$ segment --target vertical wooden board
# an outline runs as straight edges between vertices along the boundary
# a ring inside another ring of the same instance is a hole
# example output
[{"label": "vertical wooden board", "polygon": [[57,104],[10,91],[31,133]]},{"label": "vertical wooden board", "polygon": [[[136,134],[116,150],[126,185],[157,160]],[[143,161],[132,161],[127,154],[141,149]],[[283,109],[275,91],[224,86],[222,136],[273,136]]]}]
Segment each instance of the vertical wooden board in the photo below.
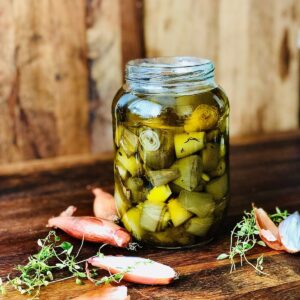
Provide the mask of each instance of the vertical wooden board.
[{"label": "vertical wooden board", "polygon": [[13,6],[11,1],[0,0],[0,5],[0,82],[0,164],[5,161],[10,161],[19,159],[20,155],[16,143],[15,120],[15,93],[17,86],[15,62],[15,42],[14,29]]},{"label": "vertical wooden board", "polygon": [[6,18],[1,21],[10,20],[0,37],[5,46],[0,50],[8,55],[0,55],[0,64],[5,64],[4,73],[4,79],[10,83],[6,85],[9,93],[5,92],[1,93],[1,123],[0,148],[0,163],[78,153],[84,153],[89,150],[87,126],[87,75],[85,41],[85,2],[81,0],[72,1],[44,0],[15,0],[11,1],[1,1],[3,14]]},{"label": "vertical wooden board", "polygon": [[294,6],[299,4],[298,0],[282,1],[271,0],[263,1],[256,0],[184,1],[173,1],[145,0],[145,38],[146,52],[148,56],[191,55],[208,57],[214,60],[216,67],[216,74],[217,80],[225,90],[231,102],[231,133],[235,135],[248,134],[297,128],[298,120],[298,98],[297,93],[298,79],[295,31],[295,19],[292,12]]},{"label": "vertical wooden board", "polygon": [[145,47],[146,55],[151,57],[156,56],[188,55],[206,57],[217,61],[218,39],[218,19],[219,1],[215,0],[187,0],[183,1],[179,0],[144,0],[144,7]]},{"label": "vertical wooden board", "polygon": [[[244,103],[248,101],[247,96],[247,91],[245,88],[245,84],[249,78],[248,52],[252,50],[248,48],[248,36],[247,36],[249,24],[249,1],[244,1],[234,0],[230,1],[222,0],[220,2],[219,27],[219,34],[218,63],[216,66],[216,80],[224,89],[229,98],[231,107],[230,124],[230,131],[232,135],[240,134],[241,130],[240,125],[243,121],[245,112],[245,107]],[[251,117],[255,121],[255,115]],[[247,126],[244,131],[248,130]]]},{"label": "vertical wooden board", "polygon": [[143,14],[142,12],[143,8],[143,4],[142,0],[121,0],[120,3],[121,20],[122,52],[122,69],[124,73],[126,63],[132,59],[140,58],[144,56],[144,49],[143,26]]},{"label": "vertical wooden board", "polygon": [[91,76],[96,86],[97,93],[93,95],[91,111],[92,115],[91,125],[92,152],[112,150],[112,133],[111,106],[112,100],[117,91],[120,87],[122,83],[122,54],[121,45],[120,0],[91,0],[89,6],[89,14],[88,19],[89,27],[87,31],[88,56],[91,61]]}]

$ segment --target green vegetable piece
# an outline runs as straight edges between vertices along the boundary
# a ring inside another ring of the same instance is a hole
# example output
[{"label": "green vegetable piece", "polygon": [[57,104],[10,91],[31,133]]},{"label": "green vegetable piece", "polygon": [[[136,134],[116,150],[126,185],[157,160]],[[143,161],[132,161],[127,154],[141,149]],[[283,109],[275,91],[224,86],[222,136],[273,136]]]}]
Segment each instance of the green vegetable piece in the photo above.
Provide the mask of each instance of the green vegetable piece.
[{"label": "green vegetable piece", "polygon": [[123,134],[124,128],[122,125],[117,125],[115,131],[115,143],[118,148],[120,146],[120,142]]},{"label": "green vegetable piece", "polygon": [[166,207],[164,214],[163,212],[163,214],[158,226],[158,230],[161,231],[165,229],[168,225],[171,220],[170,214],[168,210],[167,209]]},{"label": "green vegetable piece", "polygon": [[141,239],[143,235],[143,231],[144,231],[140,224],[141,213],[141,209],[137,208],[138,207],[134,207],[130,209],[123,215],[122,220],[123,223],[125,227],[136,239],[141,240]]},{"label": "green vegetable piece", "polygon": [[214,211],[215,207],[215,203],[213,199],[212,195],[211,195],[207,193],[191,192],[187,191],[181,191],[179,195],[178,200],[183,207],[187,210],[195,214],[199,217],[204,217],[212,215]]},{"label": "green vegetable piece", "polygon": [[151,189],[147,196],[147,198],[149,201],[161,203],[168,199],[172,192],[169,187],[168,185],[160,185],[162,186],[153,187],[155,188]]},{"label": "green vegetable piece", "polygon": [[184,128],[186,132],[193,132],[207,130],[211,129],[215,127],[217,123],[219,118],[219,114],[218,109],[214,106],[206,104],[200,104],[194,111],[190,117],[185,121]]},{"label": "green vegetable piece", "polygon": [[124,128],[122,137],[120,141],[120,145],[123,149],[127,156],[128,157],[132,156],[137,150],[138,148],[138,138],[135,134],[128,130],[129,129]]},{"label": "green vegetable piece", "polygon": [[177,199],[171,199],[168,203],[168,207],[170,215],[172,222],[174,225],[176,227],[180,225],[190,218],[192,215],[190,212],[185,209]]},{"label": "green vegetable piece", "polygon": [[116,207],[118,212],[118,216],[121,217],[122,217],[131,206],[131,204],[129,200],[130,196],[130,191],[127,190],[123,185],[120,178],[116,175],[115,178],[115,189],[114,196],[116,204]]},{"label": "green vegetable piece", "polygon": [[116,163],[115,167],[119,175],[122,179],[123,180],[125,180],[127,177],[128,173],[126,169],[119,163]]},{"label": "green vegetable piece", "polygon": [[173,169],[178,169],[180,173],[180,177],[179,177],[172,182],[179,186],[186,190],[191,191],[195,189],[198,185],[201,179],[202,171],[203,167],[202,166],[201,158],[197,155],[192,155],[178,160],[170,167]]},{"label": "green vegetable piece", "polygon": [[204,237],[208,232],[210,228],[213,223],[213,217],[210,216],[210,217],[203,218],[195,217],[191,219],[187,222],[185,227],[187,232],[200,237]]},{"label": "green vegetable piece", "polygon": [[222,134],[220,141],[220,153],[219,151],[220,157],[225,157],[226,153],[226,149],[225,140],[224,136]]},{"label": "green vegetable piece", "polygon": [[141,170],[141,166],[139,160],[135,157],[134,156],[128,157],[122,148],[120,148],[117,152],[116,157],[116,161],[120,163],[125,169],[129,171],[129,173],[133,176],[135,176],[139,174]]},{"label": "green vegetable piece", "polygon": [[[174,241],[181,245],[189,245],[194,243],[195,241],[195,239],[193,235],[189,233],[185,230],[185,224],[182,225],[177,227],[172,227],[174,228],[167,229],[168,234],[171,236]],[[188,220],[187,222],[189,222]]]},{"label": "green vegetable piece", "polygon": [[210,180],[210,178],[208,174],[204,173],[203,172],[201,177],[204,182],[209,182]]},{"label": "green vegetable piece", "polygon": [[[159,140],[159,143],[148,143],[148,146],[145,147],[146,142],[141,143],[141,146],[138,148],[140,156],[148,168],[158,170],[162,169],[169,168],[174,161],[175,156],[174,145],[174,139],[173,135],[170,131],[164,130],[152,129],[143,129],[140,135],[139,141],[144,140],[140,137],[143,136],[144,132],[153,131],[153,139],[155,139],[154,136],[158,136]],[[148,141],[152,138],[143,138]],[[145,134],[146,137],[150,134]],[[149,146],[153,144],[152,148]],[[156,144],[160,146],[157,148]]]},{"label": "green vegetable piece", "polygon": [[180,174],[179,170],[175,169],[163,169],[161,170],[157,170],[155,171],[151,170],[147,170],[147,175],[150,181],[153,186],[157,186],[164,185],[172,181],[180,176]]},{"label": "green vegetable piece", "polygon": [[206,133],[206,140],[209,142],[218,142],[219,134],[219,130],[217,129],[213,129],[215,130],[212,130]]},{"label": "green vegetable piece", "polygon": [[228,188],[228,175],[225,173],[224,175],[213,180],[206,184],[206,191],[212,195],[215,200],[220,200],[227,194]]},{"label": "green vegetable piece", "polygon": [[186,117],[191,115],[193,111],[195,106],[196,106],[199,99],[198,95],[183,95],[185,96],[180,96],[176,98],[176,112],[179,117]]},{"label": "green vegetable piece", "polygon": [[174,136],[174,141],[176,156],[178,158],[182,158],[192,154],[204,148],[205,142],[205,132],[194,132],[190,133],[186,133],[176,134]]},{"label": "green vegetable piece", "polygon": [[219,161],[216,169],[210,172],[210,175],[214,177],[218,177],[223,175],[225,172],[226,168],[226,164],[224,159],[220,159],[220,161]]},{"label": "green vegetable piece", "polygon": [[136,203],[141,201],[145,199],[144,183],[142,179],[137,177],[129,177],[126,181],[126,185],[128,189],[129,189],[131,193],[131,197],[132,201]]},{"label": "green vegetable piece", "polygon": [[203,149],[202,154],[203,170],[207,172],[211,171],[217,168],[219,159],[219,144],[209,143],[207,143],[205,149]]},{"label": "green vegetable piece", "polygon": [[165,206],[165,204],[161,202],[159,203],[154,202],[147,200],[144,203],[141,216],[140,223],[141,227],[151,232],[155,232],[161,219],[163,210],[164,210]]}]

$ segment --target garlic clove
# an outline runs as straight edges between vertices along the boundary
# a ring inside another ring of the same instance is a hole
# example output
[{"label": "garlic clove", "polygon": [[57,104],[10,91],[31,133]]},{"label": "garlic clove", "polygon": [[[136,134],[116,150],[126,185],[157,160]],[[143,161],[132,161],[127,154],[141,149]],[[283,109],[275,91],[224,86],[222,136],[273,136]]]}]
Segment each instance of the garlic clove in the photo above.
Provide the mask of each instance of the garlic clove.
[{"label": "garlic clove", "polygon": [[281,241],[286,251],[290,253],[295,253],[300,251],[300,216],[298,212],[295,212],[289,216],[283,221],[280,223],[279,228],[279,232]]},{"label": "garlic clove", "polygon": [[265,211],[261,208],[259,208],[253,207],[256,224],[261,238],[265,243],[267,245],[271,248],[275,250],[285,250],[281,242],[281,241],[278,228],[273,222]]}]

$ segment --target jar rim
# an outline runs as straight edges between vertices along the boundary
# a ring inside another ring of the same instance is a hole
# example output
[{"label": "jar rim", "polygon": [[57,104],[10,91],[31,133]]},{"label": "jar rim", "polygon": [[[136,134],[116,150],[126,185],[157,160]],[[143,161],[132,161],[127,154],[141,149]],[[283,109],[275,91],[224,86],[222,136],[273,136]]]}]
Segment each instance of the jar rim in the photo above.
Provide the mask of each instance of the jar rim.
[{"label": "jar rim", "polygon": [[125,79],[130,90],[145,93],[168,93],[173,92],[177,93],[182,92],[190,92],[203,86],[215,85],[214,78],[214,64],[210,59],[188,56],[167,56],[165,57],[156,57],[131,60],[126,65]]},{"label": "jar rim", "polygon": [[143,58],[131,60],[127,62],[127,67],[135,67],[158,68],[167,68],[165,69],[173,68],[177,68],[200,67],[205,67],[209,66],[214,67],[213,62],[210,60],[206,58],[195,57],[191,56],[165,56],[161,57]]}]

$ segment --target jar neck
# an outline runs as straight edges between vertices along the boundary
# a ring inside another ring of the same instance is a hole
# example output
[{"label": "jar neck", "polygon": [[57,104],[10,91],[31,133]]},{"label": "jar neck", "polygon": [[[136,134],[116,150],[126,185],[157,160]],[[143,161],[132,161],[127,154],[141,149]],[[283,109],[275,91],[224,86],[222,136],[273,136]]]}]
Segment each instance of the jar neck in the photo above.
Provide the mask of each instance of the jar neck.
[{"label": "jar neck", "polygon": [[192,57],[162,57],[158,58],[138,59],[127,62],[126,73],[125,77],[126,81],[126,87],[129,91],[146,94],[173,94],[182,93],[191,94],[201,90],[214,88],[216,85],[214,78],[214,65],[211,60]]}]

